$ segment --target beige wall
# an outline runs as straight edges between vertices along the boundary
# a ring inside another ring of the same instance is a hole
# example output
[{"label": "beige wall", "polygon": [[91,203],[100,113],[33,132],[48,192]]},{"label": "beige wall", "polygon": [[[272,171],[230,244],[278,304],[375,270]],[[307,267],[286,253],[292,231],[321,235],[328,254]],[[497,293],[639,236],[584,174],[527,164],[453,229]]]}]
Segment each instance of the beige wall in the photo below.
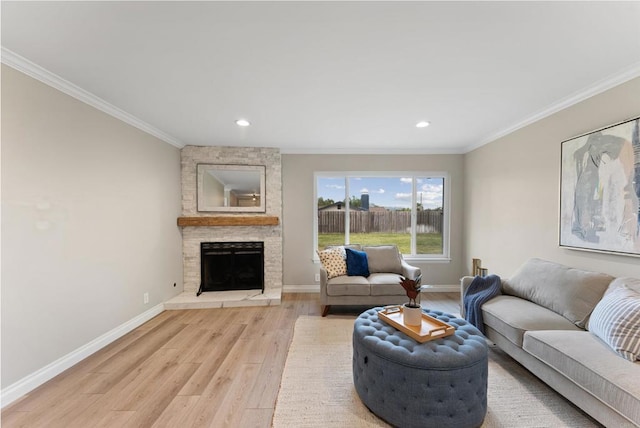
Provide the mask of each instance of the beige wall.
[{"label": "beige wall", "polygon": [[423,283],[441,285],[457,284],[461,270],[462,234],[461,230],[463,213],[462,203],[463,195],[463,155],[304,155],[282,154],[283,196],[284,274],[284,286],[319,284],[314,281],[314,275],[319,272],[319,265],[313,263],[313,219],[314,171],[445,171],[450,173],[451,197],[451,235],[450,252],[452,261],[448,263],[438,262],[423,263],[411,262],[423,269]]},{"label": "beige wall", "polygon": [[[180,170],[180,153],[178,149],[4,65],[2,71],[2,178],[2,275],[1,279],[2,389],[73,351],[179,293],[182,289],[181,234],[175,222],[181,211]],[[149,292],[149,304],[143,304],[144,292]]]},{"label": "beige wall", "polygon": [[640,115],[640,77],[559,112],[465,155],[464,248],[465,273],[469,273],[472,257],[480,258],[489,272],[509,277],[527,258],[538,257],[580,268],[601,271],[617,276],[640,276],[640,258],[571,250],[558,247],[560,156],[561,141]]}]

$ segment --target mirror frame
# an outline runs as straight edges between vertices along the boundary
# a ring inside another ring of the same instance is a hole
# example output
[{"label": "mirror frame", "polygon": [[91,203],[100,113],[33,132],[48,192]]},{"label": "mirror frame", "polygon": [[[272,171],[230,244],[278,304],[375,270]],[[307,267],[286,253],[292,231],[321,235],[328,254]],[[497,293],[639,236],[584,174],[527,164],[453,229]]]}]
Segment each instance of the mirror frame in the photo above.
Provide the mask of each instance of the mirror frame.
[{"label": "mirror frame", "polygon": [[[266,212],[265,199],[266,201],[266,167],[263,165],[245,165],[223,164],[196,164],[197,193],[197,212]],[[204,176],[211,170],[221,171],[248,172],[259,172],[259,192],[255,193],[260,196],[259,201],[259,205],[246,207],[232,206],[225,206],[207,205],[204,193]]]}]

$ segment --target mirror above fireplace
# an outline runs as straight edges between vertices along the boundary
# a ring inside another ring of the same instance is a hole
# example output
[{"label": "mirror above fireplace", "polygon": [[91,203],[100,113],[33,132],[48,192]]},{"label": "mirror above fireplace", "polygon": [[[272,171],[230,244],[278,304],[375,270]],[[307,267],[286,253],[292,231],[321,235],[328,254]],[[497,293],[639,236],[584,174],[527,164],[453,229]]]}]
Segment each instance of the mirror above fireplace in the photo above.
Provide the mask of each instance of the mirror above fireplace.
[{"label": "mirror above fireplace", "polygon": [[265,212],[265,165],[237,165],[197,164],[197,208],[199,212]]}]

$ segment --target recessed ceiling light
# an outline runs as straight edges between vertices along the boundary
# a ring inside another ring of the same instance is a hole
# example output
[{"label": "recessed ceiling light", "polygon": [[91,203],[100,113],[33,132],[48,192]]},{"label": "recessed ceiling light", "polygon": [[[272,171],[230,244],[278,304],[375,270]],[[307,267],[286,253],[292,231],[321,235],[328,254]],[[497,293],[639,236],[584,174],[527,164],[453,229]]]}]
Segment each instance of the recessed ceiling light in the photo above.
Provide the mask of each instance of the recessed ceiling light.
[{"label": "recessed ceiling light", "polygon": [[250,125],[250,123],[248,120],[244,119],[239,119],[234,122],[239,126],[244,127],[246,127]]},{"label": "recessed ceiling light", "polygon": [[430,122],[426,121],[421,121],[417,123],[416,122],[416,127],[420,128],[424,128],[430,125]]}]

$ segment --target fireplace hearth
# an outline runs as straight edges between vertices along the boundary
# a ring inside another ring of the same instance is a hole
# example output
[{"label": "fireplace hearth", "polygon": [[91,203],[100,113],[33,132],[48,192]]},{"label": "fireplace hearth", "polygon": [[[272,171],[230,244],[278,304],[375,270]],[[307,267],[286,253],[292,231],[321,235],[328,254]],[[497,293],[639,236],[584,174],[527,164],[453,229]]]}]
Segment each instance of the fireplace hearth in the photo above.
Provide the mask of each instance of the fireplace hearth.
[{"label": "fireplace hearth", "polygon": [[197,293],[198,297],[202,292],[214,291],[247,290],[259,289],[264,293],[264,242],[201,242],[200,247],[201,271],[201,283]]}]

